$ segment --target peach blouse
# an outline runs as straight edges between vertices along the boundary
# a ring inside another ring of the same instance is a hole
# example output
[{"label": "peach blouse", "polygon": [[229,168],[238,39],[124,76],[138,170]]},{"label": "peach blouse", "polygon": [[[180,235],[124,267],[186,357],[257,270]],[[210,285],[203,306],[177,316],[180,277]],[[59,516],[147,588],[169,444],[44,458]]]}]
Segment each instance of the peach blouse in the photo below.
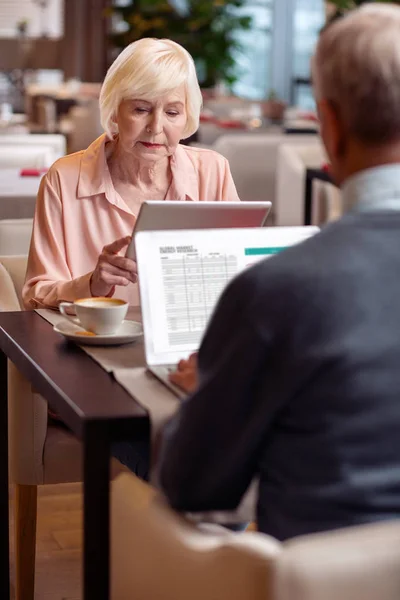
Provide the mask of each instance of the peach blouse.
[{"label": "peach blouse", "polygon": [[[26,308],[55,307],[62,301],[72,301],[78,298],[90,296],[90,278],[103,247],[117,239],[131,234],[136,217],[114,188],[105,155],[106,137],[104,133],[85,150],[64,157],[56,161],[42,180],[37,199],[25,284],[23,290],[23,300]],[[188,201],[239,201],[227,160],[212,150],[179,145],[171,159],[172,182],[165,199]],[[139,305],[137,284],[130,284],[126,287],[119,286],[115,289],[114,296],[128,300],[131,305]]]}]

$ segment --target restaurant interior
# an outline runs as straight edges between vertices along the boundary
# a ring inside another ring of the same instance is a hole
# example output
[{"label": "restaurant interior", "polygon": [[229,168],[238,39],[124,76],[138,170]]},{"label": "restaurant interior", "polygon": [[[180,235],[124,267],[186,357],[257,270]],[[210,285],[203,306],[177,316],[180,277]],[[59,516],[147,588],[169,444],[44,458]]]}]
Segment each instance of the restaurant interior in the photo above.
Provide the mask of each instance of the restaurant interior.
[{"label": "restaurant interior", "polygon": [[[9,322],[10,331],[0,319],[2,360],[1,365],[3,464],[0,468],[0,482],[8,484],[8,507],[1,499],[3,550],[10,556],[0,569],[0,598],[18,600],[334,600],[393,600],[400,595],[400,525],[378,526],[376,532],[343,530],[280,541],[258,530],[254,512],[245,513],[246,530],[238,534],[228,530],[218,518],[195,519],[175,512],[161,498],[156,485],[147,484],[109,456],[111,443],[129,433],[156,443],[156,432],[177,409],[178,403],[166,389],[152,407],[129,389],[131,361],[138,361],[138,344],[118,346],[119,368],[114,371],[115,354],[105,347],[75,345],[53,331],[61,317],[54,309]],[[198,130],[181,141],[191,149],[215,150],[226,159],[241,203],[272,202],[266,225],[272,228],[322,227],[343,217],[342,193],[330,174],[327,155],[322,142],[311,80],[310,63],[321,29],[342,4],[313,0],[0,0],[0,313],[20,316],[24,311],[22,292],[34,223],[36,202],[41,183],[54,163],[65,156],[83,152],[104,133],[98,100],[107,70],[125,47],[142,38],[170,38],[182,44],[193,57],[203,101]]]}]

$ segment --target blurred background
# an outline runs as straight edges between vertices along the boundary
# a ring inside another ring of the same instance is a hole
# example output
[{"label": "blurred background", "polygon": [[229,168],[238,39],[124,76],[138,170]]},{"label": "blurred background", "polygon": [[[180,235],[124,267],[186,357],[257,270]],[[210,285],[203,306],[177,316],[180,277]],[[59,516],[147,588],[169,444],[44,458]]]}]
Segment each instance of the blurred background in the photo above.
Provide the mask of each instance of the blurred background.
[{"label": "blurred background", "polygon": [[[320,31],[327,19],[327,8],[323,0],[0,0],[0,163],[5,189],[0,188],[0,219],[32,217],[40,176],[27,174],[26,169],[47,169],[59,156],[87,148],[102,132],[98,103],[101,85],[108,68],[120,51],[130,43],[143,37],[170,38],[182,44],[194,58],[204,100],[199,130],[183,143],[214,149],[228,158],[240,197],[244,200],[271,200],[274,205],[270,222],[294,225],[310,221],[310,209],[302,207],[311,193],[303,191],[307,168],[322,167],[326,160],[318,134],[318,124],[310,81],[310,59]],[[318,222],[331,217],[330,208],[312,218]],[[342,8],[344,0],[335,3]]]},{"label": "blurred background", "polygon": [[312,110],[313,104],[309,82],[309,60],[318,32],[325,20],[324,0],[246,0],[230,2],[203,0],[19,0],[0,0],[0,101],[11,103],[15,112],[22,111],[25,88],[32,84],[55,84],[71,80],[92,83],[101,82],[109,65],[119,49],[131,41],[144,36],[171,37],[184,44],[195,58],[201,83],[206,89],[219,84],[219,88],[244,98],[259,100],[276,97],[290,104]]}]

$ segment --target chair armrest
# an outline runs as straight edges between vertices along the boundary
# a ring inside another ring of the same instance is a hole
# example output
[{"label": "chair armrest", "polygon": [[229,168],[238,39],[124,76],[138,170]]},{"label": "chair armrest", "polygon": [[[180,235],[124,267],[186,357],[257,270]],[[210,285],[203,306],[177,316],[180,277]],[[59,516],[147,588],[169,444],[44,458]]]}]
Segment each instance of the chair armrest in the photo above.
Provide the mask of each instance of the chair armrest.
[{"label": "chair armrest", "polygon": [[15,311],[20,309],[19,301],[17,295],[12,279],[5,266],[0,262],[0,291],[1,289],[0,298],[0,310],[5,311]]}]

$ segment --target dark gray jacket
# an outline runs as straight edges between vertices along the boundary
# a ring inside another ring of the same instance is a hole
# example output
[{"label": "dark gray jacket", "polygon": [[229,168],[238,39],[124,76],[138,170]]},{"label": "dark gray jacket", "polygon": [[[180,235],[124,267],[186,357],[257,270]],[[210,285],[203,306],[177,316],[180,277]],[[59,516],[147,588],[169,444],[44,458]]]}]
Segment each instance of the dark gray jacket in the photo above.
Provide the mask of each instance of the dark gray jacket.
[{"label": "dark gray jacket", "polygon": [[166,430],[160,468],[161,483],[172,505],[179,510],[200,511],[236,508],[252,477],[260,476],[258,520],[260,530],[282,539],[301,534],[400,516],[400,212],[391,211],[348,215],[309,240],[253,267],[236,278],[223,294],[206,333],[199,353],[200,389],[186,402]]}]

